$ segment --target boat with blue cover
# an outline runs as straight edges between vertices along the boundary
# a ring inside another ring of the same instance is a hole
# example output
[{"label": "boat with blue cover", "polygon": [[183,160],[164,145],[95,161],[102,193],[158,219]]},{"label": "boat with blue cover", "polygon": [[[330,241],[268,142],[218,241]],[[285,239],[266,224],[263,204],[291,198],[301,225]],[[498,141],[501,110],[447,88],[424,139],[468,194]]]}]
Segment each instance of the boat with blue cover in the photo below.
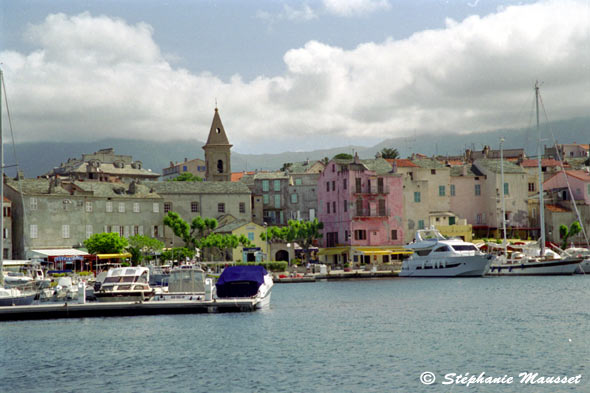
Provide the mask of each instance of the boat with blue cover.
[{"label": "boat with blue cover", "polygon": [[256,300],[256,308],[263,308],[270,304],[271,291],[274,283],[271,275],[261,266],[242,265],[238,266],[229,266],[224,269],[216,284],[217,299],[242,299],[247,298]]}]

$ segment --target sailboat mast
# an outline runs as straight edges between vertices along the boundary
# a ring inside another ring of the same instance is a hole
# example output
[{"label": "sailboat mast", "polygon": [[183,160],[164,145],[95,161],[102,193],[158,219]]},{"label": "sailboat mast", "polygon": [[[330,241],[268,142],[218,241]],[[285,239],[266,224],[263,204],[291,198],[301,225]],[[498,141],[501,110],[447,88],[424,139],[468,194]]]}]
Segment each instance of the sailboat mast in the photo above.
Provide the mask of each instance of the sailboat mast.
[{"label": "sailboat mast", "polygon": [[0,205],[2,206],[0,214],[0,286],[3,286],[4,282],[3,267],[4,243],[4,191],[3,187],[4,179],[4,161],[3,140],[2,117],[2,89],[4,80],[3,77],[3,72],[0,68],[0,201]]},{"label": "sailboat mast", "polygon": [[539,111],[539,84],[537,80],[535,83],[535,96],[536,118],[536,125],[538,137],[538,144],[537,148],[538,164],[539,200],[540,226],[540,254],[542,258],[545,253],[545,228],[544,211],[543,188],[542,166],[541,163],[541,138],[540,134]]},{"label": "sailboat mast", "polygon": [[504,138],[500,138],[500,151],[501,175],[502,209],[502,215],[503,235],[504,255],[506,259],[508,258],[507,249],[506,221],[505,195],[504,183],[503,152],[503,148]]}]

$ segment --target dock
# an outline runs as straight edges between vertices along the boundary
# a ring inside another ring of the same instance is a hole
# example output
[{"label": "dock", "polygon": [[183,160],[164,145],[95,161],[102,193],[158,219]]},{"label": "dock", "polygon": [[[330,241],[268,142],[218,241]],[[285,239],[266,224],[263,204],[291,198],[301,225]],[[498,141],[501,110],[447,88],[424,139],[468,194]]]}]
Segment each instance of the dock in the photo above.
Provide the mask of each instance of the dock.
[{"label": "dock", "polygon": [[218,299],[207,301],[194,301],[190,300],[168,301],[124,302],[93,302],[81,304],[77,303],[56,303],[25,306],[12,306],[0,307],[0,321],[27,320],[70,318],[104,317],[173,314],[219,313],[226,312],[250,312],[256,310],[256,301],[252,299],[242,299],[238,300],[228,299]]},{"label": "dock", "polygon": [[322,280],[335,280],[358,279],[387,278],[399,277],[399,270],[376,271],[356,270],[349,271],[337,270],[333,270],[330,272],[325,274],[319,273],[308,273],[302,276],[276,277],[276,275],[273,279],[275,283],[299,283],[314,282]]}]

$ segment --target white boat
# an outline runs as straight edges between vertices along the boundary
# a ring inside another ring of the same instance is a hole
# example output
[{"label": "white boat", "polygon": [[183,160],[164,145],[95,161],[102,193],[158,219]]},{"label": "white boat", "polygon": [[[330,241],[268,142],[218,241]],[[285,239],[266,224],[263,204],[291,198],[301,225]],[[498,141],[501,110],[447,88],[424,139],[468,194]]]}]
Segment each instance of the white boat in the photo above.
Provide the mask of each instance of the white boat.
[{"label": "white boat", "polygon": [[169,273],[167,278],[168,286],[156,289],[156,293],[152,300],[155,301],[180,300],[211,300],[214,295],[214,290],[213,280],[206,277],[206,273],[199,267],[194,265],[184,265],[173,269]]},{"label": "white boat", "polygon": [[37,293],[32,291],[22,291],[17,288],[6,288],[0,287],[0,307],[9,306],[13,306],[28,305],[32,304]]},{"label": "white boat", "polygon": [[412,255],[403,261],[401,270],[399,274],[400,277],[481,277],[487,273],[491,260],[490,256],[481,252],[474,244],[458,239],[447,239],[433,227],[429,229],[417,230],[414,242],[404,247],[413,251]]},{"label": "white boat", "polygon": [[154,290],[149,285],[149,269],[145,267],[131,267],[113,268],[109,270],[106,277],[99,290],[93,293],[97,300],[103,302],[110,302],[145,301],[151,299],[154,294]]},{"label": "white boat", "polygon": [[216,284],[217,299],[244,299],[246,298],[255,300],[255,305],[257,309],[269,307],[270,303],[271,293],[274,283],[271,275],[261,266],[243,265],[237,266],[229,266],[224,269]]},{"label": "white boat", "polygon": [[564,250],[564,255],[574,257],[578,257],[583,259],[577,268],[575,273],[584,274],[590,274],[590,250],[586,248],[578,247],[572,247]]}]

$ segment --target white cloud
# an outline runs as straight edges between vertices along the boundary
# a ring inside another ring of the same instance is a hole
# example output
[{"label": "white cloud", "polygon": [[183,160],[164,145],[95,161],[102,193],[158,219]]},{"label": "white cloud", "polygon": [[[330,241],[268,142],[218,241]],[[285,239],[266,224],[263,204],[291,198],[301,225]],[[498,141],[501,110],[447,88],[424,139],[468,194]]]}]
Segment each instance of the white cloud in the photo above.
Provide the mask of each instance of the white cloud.
[{"label": "white cloud", "polygon": [[527,101],[532,97],[534,79],[544,80],[542,92],[551,120],[587,115],[590,102],[590,29],[585,2],[551,1],[546,3],[508,7],[497,13],[483,17],[473,16],[461,21],[449,21],[445,29],[422,31],[402,40],[389,39],[381,43],[365,43],[349,51],[314,40],[283,55],[288,71],[283,75],[244,81],[237,75],[225,82],[210,73],[195,74],[172,66],[154,42],[152,28],[145,24],[131,25],[119,19],[83,14],[75,16],[49,15],[43,23],[29,28],[27,36],[40,47],[31,53],[0,52],[17,134],[20,140],[95,140],[107,137],[145,138],[157,140],[179,138],[205,140],[210,127],[215,97],[219,100],[220,111],[228,134],[237,151],[253,151],[268,140],[278,151],[297,148],[320,136],[337,140],[357,136],[360,144],[366,138],[403,136],[409,131],[469,132],[504,127],[519,127],[528,125]]},{"label": "white cloud", "polygon": [[391,8],[391,6],[388,0],[323,0],[324,8],[330,13],[340,16],[347,17],[359,15],[364,15],[381,10],[387,10]]},{"label": "white cloud", "polygon": [[287,20],[297,22],[307,22],[317,18],[318,16],[314,10],[307,4],[303,4],[300,9],[292,7],[287,4],[283,4],[283,8],[282,11],[276,14],[273,14],[266,11],[258,11],[256,14],[257,18],[268,21],[274,23],[279,22],[283,20]]}]

